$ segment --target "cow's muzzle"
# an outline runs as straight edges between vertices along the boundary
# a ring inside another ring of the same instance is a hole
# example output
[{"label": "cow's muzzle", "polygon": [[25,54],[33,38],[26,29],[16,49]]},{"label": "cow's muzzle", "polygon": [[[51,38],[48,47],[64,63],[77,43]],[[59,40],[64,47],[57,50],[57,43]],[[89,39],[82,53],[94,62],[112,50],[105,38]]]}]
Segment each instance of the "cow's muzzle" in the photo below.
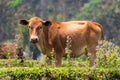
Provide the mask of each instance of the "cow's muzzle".
[{"label": "cow's muzzle", "polygon": [[37,36],[33,36],[30,38],[30,42],[36,44],[34,43],[38,43],[39,39]]}]

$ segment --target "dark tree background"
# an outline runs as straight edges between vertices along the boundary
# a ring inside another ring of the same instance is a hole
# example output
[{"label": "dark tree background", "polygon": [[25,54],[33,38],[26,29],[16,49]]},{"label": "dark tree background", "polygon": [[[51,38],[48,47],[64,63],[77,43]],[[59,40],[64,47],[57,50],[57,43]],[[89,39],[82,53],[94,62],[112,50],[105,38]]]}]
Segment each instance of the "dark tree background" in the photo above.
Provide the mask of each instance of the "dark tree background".
[{"label": "dark tree background", "polygon": [[0,0],[0,42],[6,41],[9,40],[14,40],[16,34],[22,34],[24,38],[24,47],[30,45],[28,36],[27,32],[28,32],[27,26],[26,28],[22,28],[26,26],[24,26],[20,25],[19,22],[20,19],[28,19],[34,16],[38,16],[46,20],[60,21],[77,20],[87,20],[96,21],[100,23],[103,27],[105,32],[106,40],[109,40],[118,45],[120,45],[120,0]]}]

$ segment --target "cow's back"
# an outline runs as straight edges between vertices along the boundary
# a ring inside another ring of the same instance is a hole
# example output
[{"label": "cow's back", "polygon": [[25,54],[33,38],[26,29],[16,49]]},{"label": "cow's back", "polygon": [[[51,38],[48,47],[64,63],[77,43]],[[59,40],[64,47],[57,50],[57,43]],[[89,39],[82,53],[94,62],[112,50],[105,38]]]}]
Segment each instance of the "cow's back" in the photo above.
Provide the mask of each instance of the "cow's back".
[{"label": "cow's back", "polygon": [[[58,35],[56,36],[59,36],[59,40],[61,40],[57,43],[61,44],[63,51],[65,52],[67,37],[69,36],[71,40],[71,48],[70,48],[72,51],[72,56],[75,57],[79,56],[84,53],[85,53],[85,48],[86,48],[92,44],[94,44],[94,42],[97,42],[99,37],[100,37],[101,33],[101,29],[95,24],[91,22],[87,21],[70,21],[68,22],[61,22],[60,26],[59,24]],[[67,55],[65,54],[64,54],[65,56]],[[97,45],[96,43],[95,45]],[[57,47],[57,44],[56,45]]]},{"label": "cow's back", "polygon": [[[56,43],[55,47],[57,47],[59,43],[60,44],[61,44],[63,51],[65,52],[67,37],[70,37],[71,41],[71,48],[69,49],[71,49],[73,54],[71,55],[74,57],[79,56],[83,53],[85,48],[86,48],[87,43],[86,39],[87,41],[87,22],[80,22],[82,23],[76,22],[61,22],[61,25],[60,23],[57,33],[58,31],[57,35],[58,34],[57,36],[59,37],[59,42]],[[67,55],[65,54],[64,54],[65,56]],[[54,42],[53,43],[54,45]]]}]

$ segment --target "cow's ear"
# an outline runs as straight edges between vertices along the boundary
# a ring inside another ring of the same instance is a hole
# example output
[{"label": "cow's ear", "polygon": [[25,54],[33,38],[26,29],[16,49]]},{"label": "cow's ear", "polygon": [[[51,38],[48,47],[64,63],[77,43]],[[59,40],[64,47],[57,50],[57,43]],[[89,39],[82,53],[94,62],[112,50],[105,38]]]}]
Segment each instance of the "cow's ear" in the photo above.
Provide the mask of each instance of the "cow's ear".
[{"label": "cow's ear", "polygon": [[44,26],[48,26],[52,25],[52,22],[50,21],[44,21],[43,24]]},{"label": "cow's ear", "polygon": [[20,20],[20,22],[19,23],[23,25],[28,25],[29,24],[28,20]]}]

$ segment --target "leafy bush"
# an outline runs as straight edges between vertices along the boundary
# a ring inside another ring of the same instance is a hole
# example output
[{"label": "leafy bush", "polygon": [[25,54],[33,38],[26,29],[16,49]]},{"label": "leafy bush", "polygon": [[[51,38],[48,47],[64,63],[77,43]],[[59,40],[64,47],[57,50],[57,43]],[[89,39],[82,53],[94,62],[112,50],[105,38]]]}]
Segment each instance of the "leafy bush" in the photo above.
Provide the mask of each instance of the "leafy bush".
[{"label": "leafy bush", "polygon": [[[0,79],[3,80],[40,80],[44,79],[57,80],[119,80],[120,78],[120,47],[115,45],[115,44],[106,41],[103,45],[104,46],[100,47],[98,45],[98,49],[96,63],[97,63],[95,67],[89,67],[89,62],[85,56],[84,55],[79,58],[71,59],[68,55],[68,59],[63,58],[63,62],[62,67],[58,68],[57,69],[54,65],[55,61],[53,59],[52,64],[53,65],[47,65],[46,62],[46,57],[44,57],[44,59],[40,61],[36,60],[28,60],[24,59],[22,63],[21,60],[15,59],[11,59],[7,60],[3,59],[0,60]],[[54,55],[54,51],[53,49],[51,53],[53,57]]]},{"label": "leafy bush", "polygon": [[34,80],[33,79],[35,80],[45,78],[47,78],[51,80],[116,80],[120,79],[120,69],[112,68],[87,68],[73,67],[69,67],[53,68],[35,67],[31,68],[27,67],[13,67],[11,68],[0,68],[0,78],[1,80],[4,76],[4,80],[6,78],[8,80],[32,80],[30,79]]},{"label": "leafy bush", "polygon": [[114,67],[119,68],[120,68],[120,47],[115,45],[116,44],[114,44],[110,42],[108,42],[106,41],[100,49],[99,47],[99,51],[97,53],[97,60],[96,61],[98,65],[98,67],[106,67],[107,68],[112,67],[116,68]]}]

